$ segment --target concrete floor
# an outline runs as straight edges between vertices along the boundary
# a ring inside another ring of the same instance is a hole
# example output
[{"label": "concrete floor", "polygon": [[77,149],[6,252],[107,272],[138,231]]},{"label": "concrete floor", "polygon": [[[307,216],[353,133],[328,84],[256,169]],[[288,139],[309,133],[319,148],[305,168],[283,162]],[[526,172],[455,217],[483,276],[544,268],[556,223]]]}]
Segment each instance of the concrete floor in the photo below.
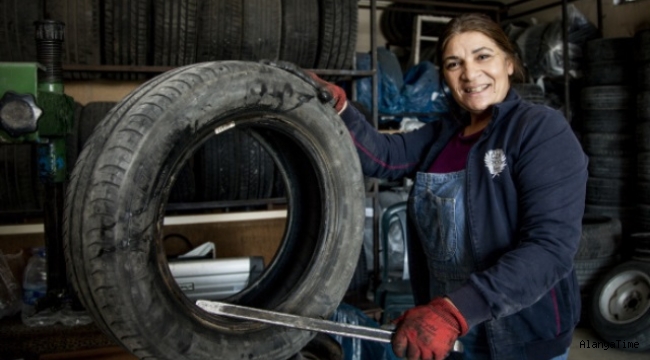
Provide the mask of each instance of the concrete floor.
[{"label": "concrete floor", "polygon": [[650,359],[650,352],[633,352],[610,348],[606,350],[603,348],[586,348],[586,342],[602,341],[592,329],[587,327],[581,327],[576,330],[569,353],[569,360],[646,360]]},{"label": "concrete floor", "polygon": [[[576,330],[569,355],[569,360],[646,360],[650,359],[650,352],[637,353],[612,349],[605,350],[601,348],[598,349],[581,347],[580,345],[581,341],[601,341],[591,328],[581,327]],[[80,360],[136,360],[136,357],[119,348],[114,348],[110,349],[106,349],[102,352],[90,351],[85,354],[82,352],[77,354],[73,359]],[[70,354],[62,354],[60,355],[52,355],[39,358],[39,360],[57,360],[70,359]]]}]

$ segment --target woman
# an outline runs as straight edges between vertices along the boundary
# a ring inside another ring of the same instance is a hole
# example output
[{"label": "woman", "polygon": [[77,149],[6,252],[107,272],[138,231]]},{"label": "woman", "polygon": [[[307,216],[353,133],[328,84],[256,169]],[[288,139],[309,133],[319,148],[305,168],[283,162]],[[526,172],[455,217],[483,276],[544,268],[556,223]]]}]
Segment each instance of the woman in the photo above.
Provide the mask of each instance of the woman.
[{"label": "woman", "polygon": [[441,76],[446,82],[460,111],[456,116],[431,123],[414,132],[394,135],[381,134],[368,124],[358,110],[348,104],[341,89],[331,84],[325,84],[336,100],[336,108],[349,129],[357,148],[365,175],[392,180],[410,176],[415,180],[409,199],[409,268],[416,305],[399,318],[392,344],[395,354],[412,359],[443,359],[457,338],[464,344],[464,359],[565,359],[580,312],[579,289],[573,266],[573,259],[580,237],[587,178],[587,159],[567,122],[557,110],[523,101],[510,85],[511,78],[524,74],[515,50],[498,24],[481,14],[465,14],[451,21],[439,40],[438,59]]}]

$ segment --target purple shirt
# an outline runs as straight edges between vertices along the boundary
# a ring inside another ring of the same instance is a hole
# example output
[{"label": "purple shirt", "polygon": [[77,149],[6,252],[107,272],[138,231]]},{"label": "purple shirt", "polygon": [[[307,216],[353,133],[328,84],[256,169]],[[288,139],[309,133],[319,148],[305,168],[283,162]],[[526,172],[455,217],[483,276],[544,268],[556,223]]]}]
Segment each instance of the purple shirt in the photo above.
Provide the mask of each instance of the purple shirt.
[{"label": "purple shirt", "polygon": [[429,173],[447,173],[456,172],[465,169],[468,155],[471,148],[479,138],[483,130],[467,136],[462,136],[463,130],[462,130],[452,138],[439,155],[428,170]]}]

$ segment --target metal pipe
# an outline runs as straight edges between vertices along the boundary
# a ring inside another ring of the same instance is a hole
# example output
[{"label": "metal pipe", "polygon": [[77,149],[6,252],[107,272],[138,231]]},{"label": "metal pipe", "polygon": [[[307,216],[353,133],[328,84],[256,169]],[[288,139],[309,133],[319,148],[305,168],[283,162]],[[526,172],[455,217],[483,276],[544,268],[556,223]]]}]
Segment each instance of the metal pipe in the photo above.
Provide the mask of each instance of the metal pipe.
[{"label": "metal pipe", "polygon": [[568,34],[569,23],[568,14],[568,0],[562,0],[562,23],[563,45],[563,53],[564,83],[564,87],[565,95],[564,93],[565,107],[565,116],[568,121],[571,121],[570,86],[569,84],[570,80],[570,76],[569,72],[570,68],[569,57]]},{"label": "metal pipe", "polygon": [[603,31],[603,25],[602,21],[603,17],[602,2],[602,0],[597,0],[597,25],[599,32],[601,35],[602,37]]},{"label": "metal pipe", "polygon": [[372,121],[375,128],[378,128],[378,86],[379,82],[377,69],[378,65],[377,52],[377,24],[376,13],[377,9],[376,4],[376,0],[371,0],[370,22],[371,32],[370,36],[371,56],[371,67],[374,71],[372,75]]}]

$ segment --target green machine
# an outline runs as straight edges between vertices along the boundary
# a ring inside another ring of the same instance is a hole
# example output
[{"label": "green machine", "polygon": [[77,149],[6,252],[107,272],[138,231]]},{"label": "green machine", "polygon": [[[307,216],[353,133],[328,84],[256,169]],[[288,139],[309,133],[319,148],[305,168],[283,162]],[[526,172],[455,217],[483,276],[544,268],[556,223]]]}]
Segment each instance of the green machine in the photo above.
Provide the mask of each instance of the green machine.
[{"label": "green machine", "polygon": [[62,45],[64,38],[64,23],[52,20],[35,21],[35,38],[37,46],[37,63],[0,63],[0,147],[9,144],[33,144],[36,149],[36,167],[39,180],[43,185],[44,192],[43,205],[43,217],[45,232],[45,243],[48,260],[48,295],[36,306],[41,309],[60,306],[64,297],[68,294],[63,251],[63,233],[62,229],[65,183],[72,164],[67,164],[69,158],[67,140],[73,129],[75,104],[72,98],[64,94],[62,75]]}]

